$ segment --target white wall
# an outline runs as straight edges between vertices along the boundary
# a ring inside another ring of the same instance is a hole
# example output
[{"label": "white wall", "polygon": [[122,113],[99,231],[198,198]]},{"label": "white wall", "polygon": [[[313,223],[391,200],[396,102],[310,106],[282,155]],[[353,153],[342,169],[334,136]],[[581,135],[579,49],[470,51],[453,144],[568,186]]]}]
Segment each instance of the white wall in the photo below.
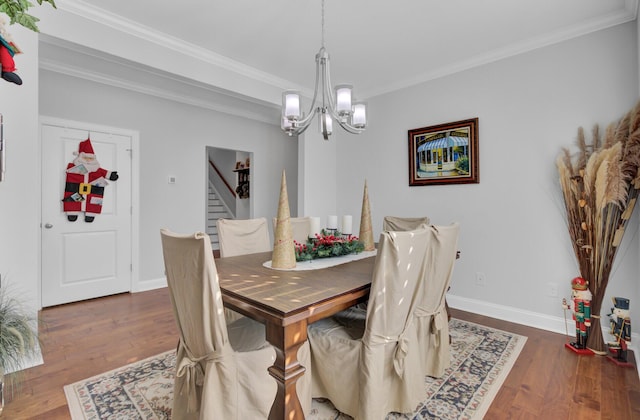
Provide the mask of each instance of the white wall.
[{"label": "white wall", "polygon": [[[338,213],[360,214],[363,178],[367,178],[375,233],[379,234],[384,215],[415,216],[428,215],[435,224],[461,223],[459,246],[461,257],[456,266],[452,283],[450,304],[506,318],[521,316],[524,323],[564,330],[558,320],[562,318],[561,297],[570,297],[570,281],[578,272],[567,232],[555,161],[562,147],[574,147],[578,127],[583,125],[589,133],[594,123],[605,125],[623,116],[638,100],[638,57],[636,23],[632,22],[393,93],[370,99],[370,126],[365,133],[354,139],[342,139],[337,143]],[[408,187],[408,129],[479,117],[480,184]],[[636,210],[609,283],[608,296],[617,295],[630,297],[633,331],[640,332],[640,294],[638,290],[638,214]],[[480,287],[475,284],[476,271],[486,274],[486,287]],[[548,296],[548,283],[558,284],[559,297]],[[607,296],[602,309],[608,311],[610,300]]]},{"label": "white wall", "polygon": [[6,169],[5,180],[0,183],[0,272],[2,287],[9,286],[18,297],[24,299],[26,305],[35,309],[39,307],[38,287],[39,281],[39,224],[40,210],[39,189],[33,187],[39,185],[40,173],[38,114],[38,49],[37,34],[13,24],[8,30],[23,52],[14,57],[18,72],[24,83],[20,86],[0,79],[0,111],[4,118],[4,130],[6,153]]},{"label": "white wall", "polygon": [[[40,96],[40,111],[42,115],[93,123],[140,131],[140,151],[133,151],[140,156],[140,224],[139,228],[140,246],[140,283],[165,278],[160,245],[159,228],[166,227],[178,232],[189,232],[205,229],[206,171],[205,159],[207,146],[241,150],[253,153],[252,176],[254,199],[254,216],[271,218],[276,215],[279,195],[281,170],[286,169],[291,203],[294,207],[297,202],[297,142],[283,134],[278,126],[266,124],[128,91],[47,71],[41,71]],[[167,183],[168,174],[177,177],[173,186]]]}]

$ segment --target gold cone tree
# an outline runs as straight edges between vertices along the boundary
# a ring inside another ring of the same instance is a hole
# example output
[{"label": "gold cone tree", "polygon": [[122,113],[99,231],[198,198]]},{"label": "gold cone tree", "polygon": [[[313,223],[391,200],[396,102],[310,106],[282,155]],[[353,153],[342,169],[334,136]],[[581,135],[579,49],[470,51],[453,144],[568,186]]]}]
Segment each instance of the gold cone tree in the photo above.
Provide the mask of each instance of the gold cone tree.
[{"label": "gold cone tree", "polygon": [[282,175],[276,227],[274,234],[274,243],[272,257],[272,268],[289,269],[294,268],[296,264],[295,249],[293,239],[293,235],[290,218],[290,210],[288,197],[285,170],[283,170]]},{"label": "gold cone tree", "polygon": [[365,181],[362,206],[361,215],[359,237],[360,241],[364,244],[364,251],[371,251],[375,249],[375,245],[373,236],[371,215],[369,199],[368,194],[368,189],[366,179]]},{"label": "gold cone tree", "polygon": [[573,155],[566,147],[556,162],[565,205],[570,238],[582,277],[589,282],[589,289],[592,293],[591,310],[593,315],[592,322],[587,340],[587,347],[597,354],[607,354],[607,347],[603,339],[600,318],[601,307],[613,264],[627,225],[634,210],[640,187],[640,102],[619,121],[609,125],[602,140],[597,124],[593,129],[592,142],[588,145],[582,127],[578,131],[577,145],[579,151]]}]

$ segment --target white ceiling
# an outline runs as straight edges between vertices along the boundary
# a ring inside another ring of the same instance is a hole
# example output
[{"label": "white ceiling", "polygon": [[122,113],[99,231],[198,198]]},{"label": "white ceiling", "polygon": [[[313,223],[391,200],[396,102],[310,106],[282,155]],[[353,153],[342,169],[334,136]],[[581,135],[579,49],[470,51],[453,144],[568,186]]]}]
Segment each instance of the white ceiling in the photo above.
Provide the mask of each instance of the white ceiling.
[{"label": "white ceiling", "polygon": [[[399,0],[382,2],[377,0],[325,0],[325,45],[331,57],[332,83],[353,83],[356,96],[362,99],[408,86],[458,71],[635,19],[639,0]],[[314,57],[321,45],[321,0],[182,0],[178,2],[150,0],[84,0],[85,4],[106,16],[119,15],[116,19],[147,31],[156,32],[211,51],[229,60],[291,82],[291,88],[312,89],[315,71]]]}]

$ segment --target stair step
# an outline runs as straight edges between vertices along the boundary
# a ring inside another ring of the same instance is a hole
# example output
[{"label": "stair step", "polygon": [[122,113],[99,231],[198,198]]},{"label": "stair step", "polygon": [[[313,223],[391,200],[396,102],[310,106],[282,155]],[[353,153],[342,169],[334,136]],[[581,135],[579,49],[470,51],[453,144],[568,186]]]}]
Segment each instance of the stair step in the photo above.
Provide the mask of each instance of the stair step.
[{"label": "stair step", "polygon": [[210,237],[213,250],[219,250],[219,244],[216,221],[222,218],[228,219],[233,217],[227,212],[227,210],[219,196],[211,186],[209,186],[208,191],[206,231]]}]

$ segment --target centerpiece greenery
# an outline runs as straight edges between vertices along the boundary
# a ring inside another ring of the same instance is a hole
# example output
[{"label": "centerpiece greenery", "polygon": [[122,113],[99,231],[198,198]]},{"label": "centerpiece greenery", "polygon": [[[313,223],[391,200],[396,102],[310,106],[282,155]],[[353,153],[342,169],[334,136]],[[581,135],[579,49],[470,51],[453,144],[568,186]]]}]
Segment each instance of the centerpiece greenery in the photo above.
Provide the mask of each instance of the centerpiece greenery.
[{"label": "centerpiece greenery", "polygon": [[577,139],[578,151],[574,156],[565,148],[557,163],[566,211],[569,233],[581,276],[588,281],[588,287],[592,295],[591,308],[592,320],[587,339],[586,346],[597,354],[607,354],[607,349],[602,334],[600,319],[601,306],[613,264],[627,225],[633,212],[640,190],[640,102],[621,119],[607,128],[603,139],[597,124],[594,128],[591,143],[587,142],[582,128],[579,129]]},{"label": "centerpiece greenery", "polygon": [[308,239],[306,243],[302,244],[294,240],[296,261],[307,261],[318,258],[335,257],[364,251],[364,243],[360,241],[358,237],[353,235],[344,235],[337,231],[330,233],[323,229],[320,233]]}]

